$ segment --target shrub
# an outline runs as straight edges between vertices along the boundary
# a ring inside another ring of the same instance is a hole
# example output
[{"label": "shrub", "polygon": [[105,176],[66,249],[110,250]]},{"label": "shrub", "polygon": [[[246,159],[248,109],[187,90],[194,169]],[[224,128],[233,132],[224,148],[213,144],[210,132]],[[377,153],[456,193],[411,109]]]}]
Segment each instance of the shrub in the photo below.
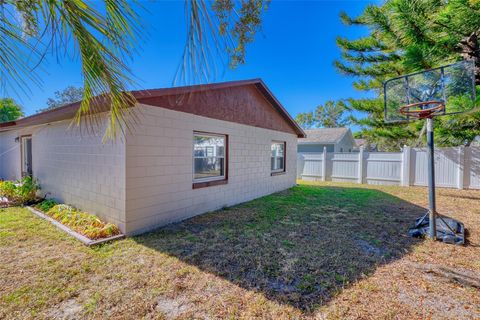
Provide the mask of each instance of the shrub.
[{"label": "shrub", "polygon": [[49,216],[75,231],[91,239],[96,239],[103,238],[119,234],[120,230],[114,224],[102,222],[97,216],[79,210],[71,206],[63,204],[57,204],[50,208],[46,213]]},{"label": "shrub", "polygon": [[40,187],[37,180],[30,176],[26,176],[22,180],[18,181],[20,182],[17,187],[17,194],[22,203],[26,203],[34,201],[36,198],[36,194]]},{"label": "shrub", "polygon": [[27,176],[15,182],[11,181],[4,181],[0,182],[0,196],[8,199],[11,203],[19,205],[20,204],[25,204],[34,201],[36,198],[36,193],[40,188],[38,181],[30,176]]},{"label": "shrub", "polygon": [[58,204],[55,200],[51,199],[46,199],[36,205],[35,206],[36,208],[45,213],[47,212],[53,207]]},{"label": "shrub", "polygon": [[0,197],[4,197],[8,199],[12,199],[15,197],[15,193],[16,187],[14,182],[12,181],[0,181]]}]

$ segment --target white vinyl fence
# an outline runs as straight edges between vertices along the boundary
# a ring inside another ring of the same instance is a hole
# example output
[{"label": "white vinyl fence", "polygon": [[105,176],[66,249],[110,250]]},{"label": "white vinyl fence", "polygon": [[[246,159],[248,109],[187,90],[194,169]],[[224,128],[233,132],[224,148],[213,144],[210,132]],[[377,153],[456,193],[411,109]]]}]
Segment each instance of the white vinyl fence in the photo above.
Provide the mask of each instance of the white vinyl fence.
[{"label": "white vinyl fence", "polygon": [[[411,186],[427,186],[427,158],[426,149],[404,147],[402,152],[397,153],[377,152],[366,152],[362,150],[357,153],[327,153],[325,148],[323,153],[299,153],[297,161],[297,178],[302,180],[325,181],[338,181],[373,184]],[[435,149],[435,165],[436,185],[440,187],[449,187],[463,189],[480,189],[480,147],[462,147]]]}]

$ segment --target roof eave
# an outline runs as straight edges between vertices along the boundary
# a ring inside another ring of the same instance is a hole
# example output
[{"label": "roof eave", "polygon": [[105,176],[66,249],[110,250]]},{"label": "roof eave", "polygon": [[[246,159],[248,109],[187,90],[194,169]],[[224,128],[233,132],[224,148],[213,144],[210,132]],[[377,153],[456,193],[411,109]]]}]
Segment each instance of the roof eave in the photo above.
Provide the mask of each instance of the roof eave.
[{"label": "roof eave", "polygon": [[[197,92],[207,90],[216,90],[236,86],[255,85],[292,128],[299,138],[305,138],[306,134],[294,120],[261,79],[256,79],[242,80],[200,85],[196,85],[180,87],[130,91],[140,104],[142,99],[149,98],[158,95],[175,95],[189,92]],[[73,118],[81,104],[81,100],[64,106],[49,110],[20,119],[0,124],[0,131],[7,131],[16,128],[22,128],[27,126],[47,123],[69,119]],[[108,111],[108,109],[102,106],[102,96],[94,98],[97,105],[99,112]]]},{"label": "roof eave", "polygon": [[296,122],[290,115],[279,101],[268,88],[262,79],[256,79],[257,83],[257,87],[261,90],[264,91],[264,95],[265,95],[271,99],[271,101],[270,101],[284,117],[286,121],[290,124],[297,134],[298,139],[299,138],[306,138],[306,134],[304,131]]}]

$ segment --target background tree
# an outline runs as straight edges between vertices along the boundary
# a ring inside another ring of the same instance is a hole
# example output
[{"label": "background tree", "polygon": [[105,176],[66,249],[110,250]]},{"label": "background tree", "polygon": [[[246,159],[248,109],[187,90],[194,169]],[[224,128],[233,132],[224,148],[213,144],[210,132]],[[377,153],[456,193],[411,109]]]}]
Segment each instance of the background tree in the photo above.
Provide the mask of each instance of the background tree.
[{"label": "background tree", "polygon": [[314,117],[318,127],[325,127],[329,128],[334,127],[343,127],[349,124],[349,120],[346,117],[347,110],[344,102],[340,101],[334,102],[336,101],[329,101],[325,102],[325,104],[317,106]]},{"label": "background tree", "polygon": [[[468,58],[475,61],[477,68],[476,81],[480,83],[479,63],[480,51],[478,51],[480,23],[480,1],[458,0],[443,1],[433,0],[416,1],[406,0],[387,0],[381,5],[369,5],[359,17],[352,18],[342,13],[341,18],[346,25],[359,25],[367,27],[371,32],[368,36],[352,40],[339,37],[336,44],[342,49],[342,59],[334,64],[340,72],[355,78],[353,85],[356,89],[373,93],[373,99],[347,99],[348,109],[359,111],[367,116],[363,118],[352,117],[354,122],[362,127],[361,135],[371,142],[376,143],[382,150],[397,150],[405,144],[417,145],[424,123],[416,122],[408,124],[385,124],[383,120],[383,100],[382,83],[387,79],[408,73],[434,67]],[[435,118],[438,144],[445,146],[463,144],[469,144],[480,131],[480,117],[477,111],[467,114]]]},{"label": "background tree", "polygon": [[310,129],[315,123],[313,115],[313,112],[306,112],[304,113],[298,113],[295,118],[295,120],[299,126],[300,126],[304,129]]},{"label": "background tree", "polygon": [[47,107],[37,110],[37,112],[42,112],[48,110],[54,109],[68,104],[76,102],[81,101],[83,97],[84,91],[82,87],[69,86],[64,89],[59,91],[54,91],[54,98],[48,98],[46,103]]},{"label": "background tree", "polygon": [[21,107],[16,103],[14,99],[10,98],[2,98],[4,99],[0,99],[0,123],[6,122],[13,121],[23,116],[23,113]]},{"label": "background tree", "polygon": [[[24,93],[32,83],[38,84],[42,81],[37,68],[48,54],[69,55],[80,58],[83,80],[83,99],[75,119],[77,124],[86,119],[95,111],[92,102],[95,96],[103,95],[110,104],[109,121],[105,134],[105,139],[113,138],[127,126],[125,115],[136,100],[127,90],[136,83],[128,65],[138,48],[138,43],[145,31],[141,25],[137,11],[141,9],[137,1],[119,0],[114,1],[38,0],[0,0],[0,68],[2,84],[7,93]],[[204,0],[185,0],[188,36],[183,59],[177,79],[181,81],[196,82],[208,80],[215,58],[226,53],[232,66],[243,63],[247,44],[252,41],[261,24],[261,16],[268,4],[268,0],[218,0],[211,2]]]},{"label": "background tree", "polygon": [[302,113],[297,114],[295,120],[301,127],[305,129],[309,129],[313,127],[324,127],[328,128],[335,127],[342,127],[346,126],[351,122],[347,116],[349,112],[346,105],[343,101],[337,101],[337,102],[329,100],[322,105],[317,106],[315,110],[313,111]]}]

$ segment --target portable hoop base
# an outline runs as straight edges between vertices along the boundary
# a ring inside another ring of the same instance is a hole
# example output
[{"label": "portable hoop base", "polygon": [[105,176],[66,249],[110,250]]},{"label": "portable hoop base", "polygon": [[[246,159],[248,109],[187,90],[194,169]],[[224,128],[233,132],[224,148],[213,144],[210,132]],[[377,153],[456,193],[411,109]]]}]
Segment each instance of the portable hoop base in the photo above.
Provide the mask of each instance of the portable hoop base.
[{"label": "portable hoop base", "polygon": [[[436,229],[436,240],[442,241],[446,243],[458,245],[463,245],[465,242],[465,229],[463,223],[452,218],[438,215],[435,221]],[[422,217],[417,219],[414,226],[408,232],[410,236],[415,237],[422,237],[429,234],[430,230],[430,221],[428,212]]]}]

